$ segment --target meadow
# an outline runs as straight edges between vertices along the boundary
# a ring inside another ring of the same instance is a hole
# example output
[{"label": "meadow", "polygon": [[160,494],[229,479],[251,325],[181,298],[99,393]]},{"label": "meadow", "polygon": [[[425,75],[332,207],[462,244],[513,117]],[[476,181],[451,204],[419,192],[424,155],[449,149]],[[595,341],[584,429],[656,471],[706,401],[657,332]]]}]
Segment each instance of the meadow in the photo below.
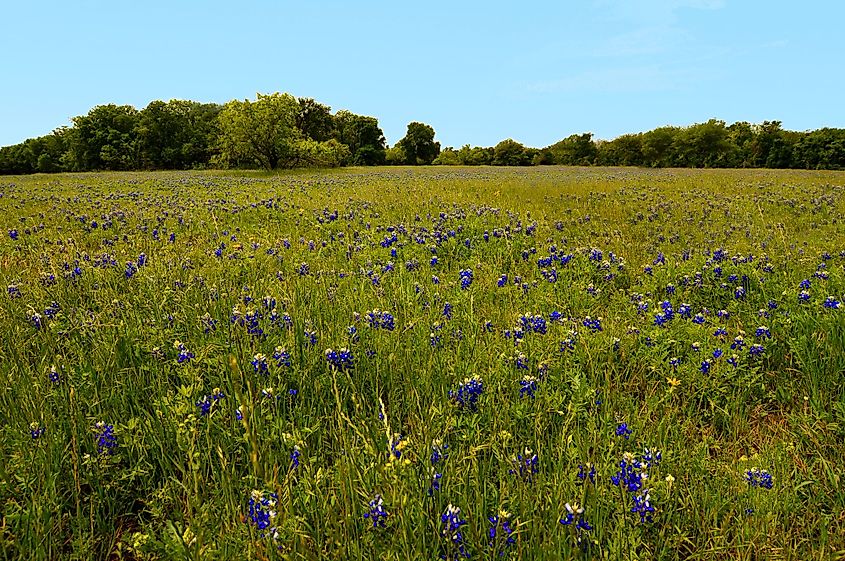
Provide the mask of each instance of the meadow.
[{"label": "meadow", "polygon": [[0,559],[828,559],[845,556],[845,187],[845,172],[599,168],[430,168],[353,169],[280,173],[217,172],[66,174],[0,178],[0,381]]}]

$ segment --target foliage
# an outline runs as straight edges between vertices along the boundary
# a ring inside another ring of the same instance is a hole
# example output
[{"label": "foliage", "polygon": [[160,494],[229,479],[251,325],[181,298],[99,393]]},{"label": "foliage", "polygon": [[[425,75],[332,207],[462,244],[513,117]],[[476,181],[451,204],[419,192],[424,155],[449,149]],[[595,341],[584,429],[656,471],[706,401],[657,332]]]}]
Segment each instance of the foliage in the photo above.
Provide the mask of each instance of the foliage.
[{"label": "foliage", "polygon": [[409,165],[427,165],[432,163],[440,152],[440,143],[434,140],[435,132],[431,126],[423,123],[416,122],[412,122],[408,124],[406,135],[397,144],[402,150],[405,156],[405,163]]}]

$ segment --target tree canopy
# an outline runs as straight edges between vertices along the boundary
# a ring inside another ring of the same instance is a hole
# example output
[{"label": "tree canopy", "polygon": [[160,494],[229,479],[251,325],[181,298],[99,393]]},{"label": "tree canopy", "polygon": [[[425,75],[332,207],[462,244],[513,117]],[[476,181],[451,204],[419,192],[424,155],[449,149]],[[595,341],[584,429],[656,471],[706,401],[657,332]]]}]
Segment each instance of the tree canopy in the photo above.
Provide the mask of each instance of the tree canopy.
[{"label": "tree canopy", "polygon": [[226,167],[271,169],[312,166],[375,165],[593,165],[663,167],[754,167],[820,169],[845,169],[845,129],[829,128],[800,132],[786,130],[775,120],[755,124],[742,121],[728,125],[717,118],[685,127],[663,126],[646,132],[625,134],[611,140],[596,140],[590,132],[572,134],[544,148],[532,148],[508,138],[491,147],[465,145],[459,148],[441,148],[432,126],[415,120],[408,124],[405,136],[389,148],[377,118],[342,110],[332,113],[332,108],[313,99],[278,93],[258,94],[254,100],[233,100],[223,105],[184,100],[153,101],[140,110],[128,105],[105,104],[93,107],[87,114],[72,118],[72,125],[14,145],[0,148],[0,174],[24,174],[40,172]]}]

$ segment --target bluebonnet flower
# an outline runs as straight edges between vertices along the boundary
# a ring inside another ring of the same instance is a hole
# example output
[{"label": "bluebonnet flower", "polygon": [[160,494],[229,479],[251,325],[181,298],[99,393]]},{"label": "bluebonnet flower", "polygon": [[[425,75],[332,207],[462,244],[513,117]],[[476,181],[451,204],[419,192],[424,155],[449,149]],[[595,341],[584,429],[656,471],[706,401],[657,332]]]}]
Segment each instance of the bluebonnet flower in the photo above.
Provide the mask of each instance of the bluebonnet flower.
[{"label": "bluebonnet flower", "polygon": [[680,358],[676,357],[671,357],[668,362],[671,367],[672,365],[673,370],[676,370],[678,366],[679,366],[681,362]]},{"label": "bluebonnet flower", "polygon": [[275,360],[278,367],[291,367],[291,357],[289,353],[281,346],[277,346],[274,351],[273,355],[273,359]]},{"label": "bluebonnet flower", "polygon": [[132,277],[138,270],[138,269],[134,262],[127,262],[126,264],[126,268],[124,272],[126,278],[128,279]]},{"label": "bluebonnet flower", "polygon": [[21,297],[21,293],[18,286],[14,284],[9,284],[7,287],[7,293],[10,298],[19,298]]},{"label": "bluebonnet flower", "polygon": [[713,362],[709,359],[705,359],[701,364],[699,368],[700,371],[705,375],[709,373],[712,363]]},{"label": "bluebonnet flower", "polygon": [[258,490],[252,490],[248,504],[248,516],[245,520],[245,522],[255,527],[259,532],[261,538],[267,537],[278,538],[278,532],[274,525],[277,512],[275,510],[278,499],[277,493]]},{"label": "bluebonnet flower", "polygon": [[732,356],[728,358],[726,362],[735,368],[738,366],[738,359],[739,359],[738,355],[734,354]]},{"label": "bluebonnet flower", "polygon": [[43,322],[43,318],[40,313],[34,312],[29,316],[30,323],[38,330],[42,329],[44,326]]},{"label": "bluebonnet flower", "polygon": [[468,558],[470,555],[466,548],[462,527],[466,525],[467,521],[461,518],[460,509],[450,503],[444,512],[441,516],[441,522],[442,526],[441,535],[446,539],[446,549],[441,558],[449,560],[457,559],[461,557]]},{"label": "bluebonnet flower", "polygon": [[746,471],[745,478],[750,487],[755,488],[757,487],[765,489],[773,489],[773,479],[771,475],[768,471],[763,469],[754,468]]},{"label": "bluebonnet flower", "polygon": [[252,363],[255,373],[264,374],[268,374],[269,370],[268,361],[266,355],[258,353],[253,357]]},{"label": "bluebonnet flower", "polygon": [[502,274],[497,281],[497,286],[501,288],[502,287],[506,286],[508,280],[508,276],[506,274]]},{"label": "bluebonnet flower", "polygon": [[114,453],[117,446],[117,440],[114,431],[114,426],[101,421],[100,421],[95,424],[95,430],[97,445],[97,450],[99,455],[110,455]]},{"label": "bluebonnet flower", "polygon": [[518,474],[525,482],[530,483],[533,481],[533,477],[539,472],[539,459],[537,454],[533,453],[531,449],[525,448],[523,452],[518,454],[512,458],[512,463],[516,467],[509,469],[509,474],[513,475]]},{"label": "bluebonnet flower", "polygon": [[724,327],[719,327],[713,332],[713,336],[716,337],[722,337],[727,336],[727,331]]},{"label": "bluebonnet flower", "polygon": [[627,441],[632,433],[632,431],[625,422],[619,424],[615,431],[615,436],[623,436]]},{"label": "bluebonnet flower", "polygon": [[810,288],[811,286],[811,281],[808,279],[803,279],[799,284],[799,288],[800,288],[805,290]]},{"label": "bluebonnet flower", "polygon": [[304,333],[305,341],[306,345],[314,346],[317,342],[317,335],[316,331],[305,329],[303,333]]},{"label": "bluebonnet flower", "polygon": [[448,456],[448,445],[439,439],[435,439],[432,443],[432,450],[430,458],[431,463],[433,466],[445,460]]},{"label": "bluebonnet flower", "polygon": [[297,270],[297,271],[300,276],[305,276],[309,275],[310,271],[310,268],[308,264],[304,262],[302,262],[299,266]]},{"label": "bluebonnet flower", "polygon": [[443,309],[442,315],[446,317],[447,319],[451,319],[452,317],[453,306],[449,302],[445,302]]},{"label": "bluebonnet flower", "polygon": [[659,464],[662,460],[662,452],[657,450],[653,450],[645,447],[641,457],[641,462],[645,464],[648,469]]},{"label": "bluebonnet flower", "polygon": [[243,413],[241,407],[239,407],[235,409],[235,416],[237,421],[242,421],[243,419]]},{"label": "bluebonnet flower", "polygon": [[473,272],[470,268],[465,270],[463,269],[459,271],[460,282],[461,288],[465,290],[469,288],[473,280]]},{"label": "bluebonnet flower", "polygon": [[749,355],[752,356],[759,356],[763,354],[765,350],[764,346],[760,344],[754,344],[749,347]]},{"label": "bluebonnet flower", "polygon": [[44,315],[49,319],[55,318],[58,314],[61,309],[61,307],[57,302],[53,301],[44,311]]},{"label": "bluebonnet flower", "polygon": [[385,528],[389,513],[384,509],[383,502],[383,498],[377,493],[374,498],[367,504],[369,509],[363,516],[364,518],[369,520],[372,524],[372,528]]},{"label": "bluebonnet flower", "polygon": [[200,408],[200,415],[204,416],[209,414],[213,405],[225,397],[225,395],[220,388],[214,388],[211,394],[204,397],[196,402],[196,406]]},{"label": "bluebonnet flower", "polygon": [[209,333],[216,330],[217,321],[211,317],[210,313],[206,313],[201,317],[201,322],[203,326],[204,333]]},{"label": "bluebonnet flower", "polygon": [[513,536],[514,531],[510,523],[510,513],[501,510],[497,515],[487,517],[490,524],[488,531],[488,547],[499,550],[499,555],[504,556],[507,549],[514,545],[516,541],[514,534]]},{"label": "bluebonnet flower", "polygon": [[840,301],[836,299],[832,296],[828,296],[823,303],[823,307],[831,309],[838,309],[842,307],[842,305]]},{"label": "bluebonnet flower", "polygon": [[641,461],[635,458],[633,454],[626,451],[618,465],[620,469],[614,476],[611,476],[611,483],[615,486],[619,487],[630,493],[638,492],[643,488],[644,480],[649,477],[643,470],[643,465]]},{"label": "bluebonnet flower", "polygon": [[526,397],[535,398],[535,393],[537,390],[537,379],[533,376],[529,375],[525,375],[521,381],[520,379],[520,388],[519,392],[521,398]]},{"label": "bluebonnet flower", "polygon": [[592,331],[597,332],[602,331],[601,318],[596,318],[594,319],[589,316],[586,316],[583,321],[583,325]]},{"label": "bluebonnet flower", "polygon": [[389,311],[382,311],[375,309],[366,313],[366,318],[368,323],[371,327],[385,329],[392,332],[395,328],[395,318]]},{"label": "bluebonnet flower", "polygon": [[19,235],[18,230],[14,229],[9,229],[8,234],[9,238],[14,241],[19,239]]},{"label": "bluebonnet flower", "polygon": [[483,382],[481,378],[477,376],[464,379],[458,386],[456,390],[449,390],[449,398],[456,404],[459,409],[465,409],[471,411],[477,411],[479,398],[483,391]]},{"label": "bluebonnet flower", "polygon": [[731,346],[731,350],[740,350],[744,348],[745,343],[743,335],[739,335],[734,338],[733,344],[732,342]]},{"label": "bluebonnet flower", "polygon": [[588,482],[595,484],[596,471],[595,466],[591,463],[584,464],[579,464],[577,477],[582,484]]},{"label": "bluebonnet flower", "polygon": [[36,440],[40,438],[44,433],[46,429],[40,426],[38,422],[32,422],[30,425],[30,433],[32,440]]},{"label": "bluebonnet flower", "polygon": [[576,542],[581,545],[587,545],[583,543],[584,534],[594,529],[586,520],[584,516],[584,508],[575,503],[566,503],[565,506],[566,513],[563,518],[559,518],[559,523],[565,526],[569,526],[575,529]]},{"label": "bluebonnet flower", "polygon": [[603,254],[601,250],[594,248],[593,247],[590,251],[589,256],[589,260],[594,261],[602,261],[603,257]]},{"label": "bluebonnet flower", "polygon": [[517,369],[529,370],[528,360],[525,354],[520,352],[514,358],[514,363]]},{"label": "bluebonnet flower", "polygon": [[706,322],[704,315],[700,313],[698,313],[692,318],[692,322],[698,325],[702,325]]},{"label": "bluebonnet flower", "polygon": [[179,353],[177,356],[177,362],[180,364],[188,362],[195,357],[194,353],[188,351],[185,345],[181,341],[175,340],[173,347],[179,351]]},{"label": "bluebonnet flower", "polygon": [[652,514],[655,512],[655,508],[651,505],[649,491],[647,490],[637,495],[632,495],[633,505],[630,510],[633,513],[639,514],[640,518],[640,523],[652,522],[653,518]]},{"label": "bluebonnet flower", "polygon": [[290,469],[294,470],[300,466],[300,461],[301,453],[300,449],[298,445],[294,445],[291,451],[290,456],[291,464]]},{"label": "bluebonnet flower", "polygon": [[712,354],[713,358],[717,360],[723,356],[723,350],[720,348],[715,348]]},{"label": "bluebonnet flower", "polygon": [[798,297],[799,301],[805,302],[810,300],[810,294],[807,290],[803,290],[799,292]]},{"label": "bluebonnet flower", "polygon": [[341,348],[336,351],[332,349],[326,349],[325,353],[326,361],[332,366],[342,370],[353,367],[354,363],[353,355],[349,349],[345,348]]},{"label": "bluebonnet flower", "polygon": [[757,328],[755,333],[756,337],[761,338],[771,338],[771,333],[768,327],[764,326],[761,326]]},{"label": "bluebonnet flower", "polygon": [[56,384],[60,383],[61,379],[59,372],[56,366],[52,365],[48,373],[48,379],[51,383]]}]

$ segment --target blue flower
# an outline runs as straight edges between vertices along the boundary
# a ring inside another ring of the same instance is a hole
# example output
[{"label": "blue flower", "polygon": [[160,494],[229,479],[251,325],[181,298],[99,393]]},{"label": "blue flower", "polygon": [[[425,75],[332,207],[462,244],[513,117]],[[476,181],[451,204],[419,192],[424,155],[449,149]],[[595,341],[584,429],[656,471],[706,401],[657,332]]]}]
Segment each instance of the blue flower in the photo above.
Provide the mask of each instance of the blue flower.
[{"label": "blue flower", "polygon": [[633,505],[630,510],[630,512],[639,514],[640,518],[640,523],[652,522],[653,518],[652,513],[655,513],[655,508],[651,505],[649,491],[645,489],[645,491],[632,497],[633,501]]},{"label": "blue flower", "polygon": [[110,455],[114,453],[117,446],[117,440],[114,431],[114,426],[101,421],[100,421],[95,424],[95,430],[97,445],[97,450],[99,455]]},{"label": "blue flower", "polygon": [[275,360],[278,367],[291,367],[291,357],[289,353],[281,346],[277,346],[274,351],[273,355],[273,359]]},{"label": "blue flower", "polygon": [[445,546],[446,550],[440,557],[444,559],[455,559],[459,557],[468,558],[470,555],[466,548],[462,527],[466,525],[467,521],[461,518],[461,513],[460,508],[454,506],[450,503],[444,512],[441,516],[441,522],[442,526],[441,533],[446,542]]},{"label": "blue flower", "polygon": [[596,475],[596,470],[594,465],[590,463],[585,464],[579,464],[579,470],[577,476],[581,483],[585,483],[588,481],[594,484]]},{"label": "blue flower", "polygon": [[509,520],[510,514],[501,510],[498,516],[491,516],[487,518],[490,525],[488,532],[488,547],[500,550],[500,556],[505,556],[505,550],[515,544],[516,540],[513,534],[514,532]]},{"label": "blue flower", "polygon": [[252,363],[255,373],[261,374],[265,374],[265,375],[269,373],[269,368],[267,358],[264,354],[259,353],[254,356]]},{"label": "blue flower", "polygon": [[623,436],[627,441],[632,433],[632,430],[628,428],[628,424],[623,422],[619,424],[615,431],[616,436]]},{"label": "blue flower", "polygon": [[326,349],[325,353],[326,361],[332,366],[342,370],[354,367],[354,359],[350,350],[346,348],[342,348],[336,351],[332,349]]},{"label": "blue flower", "polygon": [[270,536],[275,539],[279,536],[277,530],[274,524],[277,513],[275,509],[278,501],[278,495],[273,492],[253,490],[250,495],[248,503],[248,516],[245,520],[245,522],[256,527],[259,531],[259,536],[262,538]]},{"label": "blue flower", "polygon": [[525,448],[523,452],[516,455],[512,460],[515,467],[509,470],[509,474],[513,475],[518,474],[522,480],[528,483],[533,483],[533,478],[539,471],[539,459],[537,454],[533,453],[531,449]]},{"label": "blue flower", "polygon": [[773,480],[772,476],[768,471],[763,469],[754,468],[746,471],[745,478],[750,487],[754,488],[771,489],[773,488]]},{"label": "blue flower", "polygon": [[521,397],[528,397],[534,399],[538,384],[537,383],[537,379],[533,376],[529,375],[525,375],[521,381],[520,379],[520,388],[519,392]]},{"label": "blue flower", "polygon": [[457,390],[449,390],[449,398],[456,404],[459,409],[465,409],[471,411],[477,411],[479,398],[483,391],[483,382],[480,377],[474,376],[466,379],[458,385]]},{"label": "blue flower", "polygon": [[383,502],[383,498],[377,493],[374,498],[367,504],[369,509],[363,516],[364,518],[369,520],[372,524],[372,528],[385,528],[387,519],[390,514],[384,509]]}]

